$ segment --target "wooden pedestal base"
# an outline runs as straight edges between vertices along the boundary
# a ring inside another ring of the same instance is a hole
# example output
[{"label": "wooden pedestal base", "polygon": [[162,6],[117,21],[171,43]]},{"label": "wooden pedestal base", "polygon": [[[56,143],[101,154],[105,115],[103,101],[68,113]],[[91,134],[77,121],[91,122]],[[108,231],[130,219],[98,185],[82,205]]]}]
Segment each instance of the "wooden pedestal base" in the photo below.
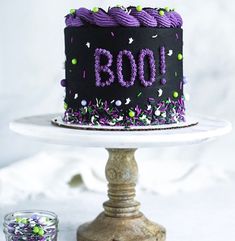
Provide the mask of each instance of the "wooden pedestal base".
[{"label": "wooden pedestal base", "polygon": [[86,223],[80,226],[77,233],[77,240],[82,241],[165,241],[165,229],[161,226],[150,221],[143,215],[135,218],[115,218],[106,216],[105,213],[101,213],[94,221],[90,223]]},{"label": "wooden pedestal base", "polygon": [[77,235],[77,240],[80,241],[165,241],[165,229],[161,226],[150,221],[139,211],[140,203],[134,200],[135,196],[135,187],[138,175],[138,168],[134,157],[135,149],[108,149],[109,153],[109,159],[106,166],[106,177],[109,183],[108,186],[108,194],[109,200],[103,204],[105,210],[92,222],[83,224],[78,228]]}]

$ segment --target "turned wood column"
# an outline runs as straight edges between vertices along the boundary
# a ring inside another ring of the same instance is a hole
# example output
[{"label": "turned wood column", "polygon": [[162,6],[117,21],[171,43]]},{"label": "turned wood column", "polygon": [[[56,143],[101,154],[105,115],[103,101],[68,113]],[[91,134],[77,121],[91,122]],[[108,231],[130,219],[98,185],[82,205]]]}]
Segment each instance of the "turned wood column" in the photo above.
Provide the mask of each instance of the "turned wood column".
[{"label": "turned wood column", "polygon": [[138,169],[136,161],[134,156],[136,149],[107,149],[109,153],[109,158],[105,170],[106,177],[108,181],[108,194],[109,200],[103,204],[106,216],[113,217],[134,217],[141,216],[141,213],[139,211],[140,203],[134,200],[135,196],[135,188],[138,176]]}]

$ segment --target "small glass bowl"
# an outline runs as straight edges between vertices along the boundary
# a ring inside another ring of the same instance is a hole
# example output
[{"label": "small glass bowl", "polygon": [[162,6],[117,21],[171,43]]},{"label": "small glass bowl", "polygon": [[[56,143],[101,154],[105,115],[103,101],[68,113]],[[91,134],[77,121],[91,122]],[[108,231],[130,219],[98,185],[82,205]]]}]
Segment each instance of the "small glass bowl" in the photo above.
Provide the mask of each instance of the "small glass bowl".
[{"label": "small glass bowl", "polygon": [[58,219],[56,214],[52,212],[37,210],[27,210],[25,211],[18,211],[7,214],[4,218],[3,229],[6,237],[6,241],[57,241],[58,227]]}]

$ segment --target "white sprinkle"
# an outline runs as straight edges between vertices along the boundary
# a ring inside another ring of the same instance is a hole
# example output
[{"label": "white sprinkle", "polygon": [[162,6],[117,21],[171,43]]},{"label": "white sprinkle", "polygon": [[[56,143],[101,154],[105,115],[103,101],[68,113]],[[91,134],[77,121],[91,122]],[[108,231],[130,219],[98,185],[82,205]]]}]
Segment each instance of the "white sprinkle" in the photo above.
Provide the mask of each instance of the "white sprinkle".
[{"label": "white sprinkle", "polygon": [[90,42],[87,42],[86,45],[89,49],[90,47]]},{"label": "white sprinkle", "polygon": [[141,120],[145,120],[146,119],[146,115],[142,115],[139,119]]},{"label": "white sprinkle", "polygon": [[158,89],[158,97],[162,96],[163,90],[162,89]]},{"label": "white sprinkle", "polygon": [[134,40],[132,37],[130,38],[129,39],[129,44],[132,44]]},{"label": "white sprinkle", "polygon": [[159,109],[157,109],[154,114],[157,116],[160,116],[161,114],[161,113]]},{"label": "white sprinkle", "polygon": [[126,105],[128,105],[131,101],[131,99],[129,98],[127,98],[125,104]]},{"label": "white sprinkle", "polygon": [[166,112],[163,112],[162,114],[162,118],[163,116],[165,119],[166,115]]},{"label": "white sprinkle", "polygon": [[173,50],[169,50],[168,55],[168,56],[172,56],[173,52]]},{"label": "white sprinkle", "polygon": [[148,119],[145,120],[148,125],[152,122]]},{"label": "white sprinkle", "polygon": [[121,100],[117,100],[115,103],[116,106],[121,106],[122,103]]},{"label": "white sprinkle", "polygon": [[158,34],[154,35],[153,34],[152,38],[157,38],[158,36]]},{"label": "white sprinkle", "polygon": [[130,9],[128,12],[129,16],[132,10]]},{"label": "white sprinkle", "polygon": [[114,103],[115,100],[113,100],[109,103]]},{"label": "white sprinkle", "polygon": [[74,99],[77,99],[78,98],[78,94],[76,93],[74,97]]},{"label": "white sprinkle", "polygon": [[147,105],[147,110],[151,110],[152,106],[151,105]]},{"label": "white sprinkle", "polygon": [[115,121],[111,121],[110,123],[109,121],[109,125],[114,126],[116,124]]},{"label": "white sprinkle", "polygon": [[94,124],[94,121],[95,117],[93,116],[92,115],[91,120],[92,124]]},{"label": "white sprinkle", "polygon": [[119,116],[117,119],[117,121],[122,121],[123,120],[123,116]]},{"label": "white sprinkle", "polygon": [[86,106],[87,105],[87,101],[86,100],[82,100],[81,103],[82,106]]}]

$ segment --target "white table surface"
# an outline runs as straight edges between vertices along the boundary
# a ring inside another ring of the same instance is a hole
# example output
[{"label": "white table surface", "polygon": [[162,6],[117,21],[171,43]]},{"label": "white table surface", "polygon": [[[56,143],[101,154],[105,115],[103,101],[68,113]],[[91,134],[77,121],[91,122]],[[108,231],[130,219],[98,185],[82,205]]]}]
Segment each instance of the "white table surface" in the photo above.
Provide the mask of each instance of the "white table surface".
[{"label": "white table surface", "polygon": [[27,117],[22,118],[14,121],[9,125],[11,129],[19,134],[37,139],[43,141],[58,144],[74,145],[82,147],[95,147],[118,148],[134,148],[145,147],[168,146],[172,146],[186,144],[194,144],[203,141],[210,140],[223,135],[231,131],[232,127],[229,122],[209,117],[199,116],[189,117],[196,120],[200,123],[195,126],[183,128],[167,130],[137,131],[111,131],[89,130],[81,130],[55,126],[51,124],[51,120],[60,114],[51,114]]}]

